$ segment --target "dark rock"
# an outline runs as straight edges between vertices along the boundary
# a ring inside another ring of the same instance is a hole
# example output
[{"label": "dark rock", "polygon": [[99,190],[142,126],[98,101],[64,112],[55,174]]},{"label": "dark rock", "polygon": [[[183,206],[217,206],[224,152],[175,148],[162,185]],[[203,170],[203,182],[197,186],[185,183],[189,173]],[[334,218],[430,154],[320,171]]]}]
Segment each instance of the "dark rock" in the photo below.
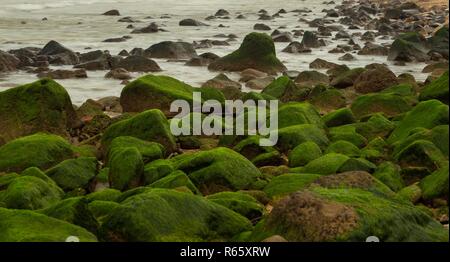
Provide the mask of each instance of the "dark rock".
[{"label": "dark rock", "polygon": [[258,23],[254,25],[253,29],[256,30],[269,31],[272,29],[269,26],[261,23]]},{"label": "dark rock", "polygon": [[181,26],[207,26],[207,24],[201,22],[193,19],[184,19],[179,22],[180,27]]},{"label": "dark rock", "polygon": [[16,70],[19,65],[21,62],[17,57],[13,55],[6,52],[0,50],[0,72],[7,72]]},{"label": "dark rock", "polygon": [[47,72],[43,72],[38,74],[39,79],[40,78],[44,78],[45,77],[55,79],[62,79],[81,78],[87,78],[87,74],[85,69],[69,70],[65,70],[59,69],[57,70],[51,70]]},{"label": "dark rock", "polygon": [[302,42],[301,42],[305,47],[312,48],[317,48],[326,45],[324,41],[321,39],[319,39],[315,33],[308,31],[306,31],[303,36]]},{"label": "dark rock", "polygon": [[49,57],[49,60],[50,64],[69,65],[74,65],[79,63],[79,59],[76,53],[65,47],[59,43],[55,41],[51,40],[53,41],[48,42],[44,47],[38,54],[39,55],[45,55]]},{"label": "dark rock", "polygon": [[133,56],[133,55],[127,57],[119,62],[114,68],[114,69],[118,68],[122,68],[130,72],[157,72],[161,71],[161,69],[157,63],[153,60],[145,57],[139,56]]},{"label": "dark rock", "polygon": [[108,72],[105,76],[105,78],[111,78],[121,80],[127,80],[132,78],[130,74],[126,69],[122,68],[115,68]]},{"label": "dark rock", "polygon": [[360,74],[358,78],[355,80],[354,84],[355,90],[361,93],[372,93],[381,91],[387,88],[398,84],[397,78],[395,74],[385,66],[380,64],[374,64],[366,66],[367,70]]},{"label": "dark rock", "polygon": [[110,10],[102,14],[102,15],[111,16],[120,16],[120,12],[118,10],[112,9],[114,10]]},{"label": "dark rock", "polygon": [[142,28],[135,29],[130,33],[134,34],[151,33],[157,33],[159,30],[159,28],[157,24],[155,23],[151,23],[151,24],[147,26]]},{"label": "dark rock", "polygon": [[159,58],[180,59],[189,59],[198,56],[192,44],[185,42],[179,42],[165,41],[153,45],[144,51],[148,55],[153,58]]},{"label": "dark rock", "polygon": [[296,41],[295,41],[291,43],[288,46],[282,50],[282,52],[293,53],[310,53],[311,51],[311,49],[306,47],[302,44]]}]

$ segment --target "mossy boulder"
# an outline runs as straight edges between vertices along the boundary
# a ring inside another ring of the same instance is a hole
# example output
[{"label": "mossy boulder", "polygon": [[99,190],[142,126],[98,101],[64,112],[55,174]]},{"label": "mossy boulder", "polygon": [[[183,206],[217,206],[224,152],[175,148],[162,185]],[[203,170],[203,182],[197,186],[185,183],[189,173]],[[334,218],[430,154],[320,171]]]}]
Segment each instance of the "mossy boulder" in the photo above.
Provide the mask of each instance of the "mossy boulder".
[{"label": "mossy boulder", "polygon": [[335,188],[311,187],[310,189],[295,193],[277,202],[269,216],[257,225],[250,238],[255,241],[261,240],[272,235],[280,235],[290,241],[365,241],[367,236],[376,235],[382,242],[413,241],[448,241],[448,233],[440,224],[418,208],[407,202],[398,200],[386,195],[359,188]]},{"label": "mossy boulder", "polygon": [[274,74],[286,70],[286,67],[277,59],[276,55],[275,46],[272,39],[269,35],[262,33],[249,33],[244,39],[239,49],[230,54],[216,60],[209,65],[208,69],[212,70],[231,71],[241,71],[250,68],[265,72],[270,74]]},{"label": "mossy boulder", "polygon": [[422,195],[424,199],[431,199],[439,197],[444,197],[448,198],[449,186],[449,166],[447,162],[443,167],[437,170],[430,175],[423,178],[420,182],[420,187],[422,190]]},{"label": "mossy boulder", "polygon": [[120,150],[124,148],[130,148],[128,147],[136,148],[140,153],[145,164],[164,157],[165,155],[165,150],[163,146],[159,143],[146,141],[130,136],[119,136],[121,137],[114,138],[111,143],[109,150],[108,155],[112,155],[115,150]]},{"label": "mossy boulder", "polygon": [[210,201],[223,206],[238,213],[247,218],[251,220],[258,219],[263,215],[264,211],[264,206],[260,203],[253,197],[251,195],[239,192],[221,192],[209,196],[206,198]]},{"label": "mossy boulder", "polygon": [[420,93],[419,100],[422,101],[434,99],[440,100],[442,102],[448,105],[449,103],[449,71],[446,71],[444,74],[434,81],[425,86],[423,89]]},{"label": "mossy boulder", "polygon": [[342,108],[337,110],[336,110],[322,117],[323,122],[324,122],[327,127],[332,127],[355,123],[356,120],[354,115],[351,109],[347,108]]},{"label": "mossy boulder", "polygon": [[60,85],[54,81],[49,79],[42,79],[35,82],[0,92],[0,135],[6,142],[14,139],[18,137],[29,135],[38,132],[47,132],[64,136],[68,136],[68,129],[76,126],[78,122],[77,117],[70,98],[66,90]]},{"label": "mossy boulder", "polygon": [[114,138],[122,136],[130,136],[147,141],[156,142],[164,146],[166,153],[170,154],[175,151],[176,147],[175,139],[171,132],[167,119],[161,111],[157,109],[152,109],[136,115],[128,119],[122,120],[110,126],[104,133],[101,140],[103,149],[107,152]]},{"label": "mossy boulder", "polygon": [[95,200],[91,202],[88,205],[89,210],[95,218],[99,224],[100,227],[104,221],[108,216],[115,208],[120,207],[120,204],[112,201],[99,200]]},{"label": "mossy boulder", "polygon": [[319,92],[315,92],[315,89],[323,89],[319,86],[312,90],[308,97],[308,101],[312,104],[318,109],[319,109],[321,113],[326,113],[345,107],[347,103],[347,101],[343,93],[337,89],[333,88],[327,88]]},{"label": "mossy boulder", "polygon": [[5,207],[13,209],[29,209],[34,210],[44,208],[56,203],[63,197],[64,193],[56,184],[51,181],[47,181],[35,176],[22,176],[11,181],[5,191],[0,196],[0,202],[5,202]]},{"label": "mossy boulder", "polygon": [[156,160],[144,166],[144,184],[147,185],[152,183],[168,175],[174,171],[175,171],[175,167],[171,160],[165,159],[159,159],[161,160]]},{"label": "mossy boulder", "polygon": [[406,99],[399,95],[387,94],[382,94],[380,93],[376,94],[371,94],[360,96],[354,100],[350,108],[358,119],[376,113],[382,113],[389,117],[397,116],[408,111],[412,108]]},{"label": "mossy boulder", "polygon": [[297,146],[291,151],[290,152],[288,156],[289,162],[289,166],[292,167],[297,167],[306,165],[309,162],[322,156],[322,151],[320,147],[315,143],[311,141],[307,141],[307,142],[302,143]]},{"label": "mossy boulder", "polygon": [[400,191],[405,185],[405,184],[401,175],[401,168],[397,165],[391,162],[384,162],[378,166],[373,175],[376,178],[382,182],[395,192]]},{"label": "mossy boulder", "polygon": [[121,92],[120,101],[124,112],[141,112],[150,109],[158,109],[168,116],[174,115],[174,113],[170,112],[170,106],[173,101],[180,99],[192,104],[194,91],[202,93],[202,100],[214,99],[223,102],[225,99],[224,95],[218,90],[213,88],[195,88],[174,78],[167,76],[154,75],[150,74],[139,78],[125,86]]},{"label": "mossy boulder", "polygon": [[274,147],[270,146],[260,146],[260,136],[251,136],[239,142],[233,149],[234,150],[244,156],[251,161],[256,166],[271,166],[280,165],[284,164],[284,160],[281,155]]},{"label": "mossy boulder", "polygon": [[322,128],[325,127],[320,115],[314,107],[310,104],[306,102],[299,103],[295,102],[285,104],[281,105],[278,110],[278,127],[281,128],[297,125],[304,124],[312,124]]},{"label": "mossy boulder", "polygon": [[326,154],[331,153],[337,153],[345,155],[351,157],[357,157],[361,155],[361,152],[359,148],[352,143],[347,141],[342,140],[338,140],[338,141],[331,143],[327,148],[324,153]]},{"label": "mossy boulder", "polygon": [[301,144],[305,142],[311,141],[317,144],[320,148],[324,148],[328,145],[329,141],[326,135],[324,130],[320,128],[313,124],[303,124],[301,125],[296,125],[278,129],[278,139],[277,146],[281,151],[285,152],[296,147],[296,146]]},{"label": "mossy boulder", "polygon": [[251,230],[251,222],[244,217],[222,206],[207,200],[202,197],[166,189],[153,189],[144,193],[132,196],[121,202],[120,206],[113,209],[108,217],[104,220],[100,232],[101,239],[107,241],[153,242],[164,241],[171,241],[175,242],[184,241],[224,241],[229,240],[236,235],[245,231]]},{"label": "mossy boulder", "polygon": [[401,190],[397,192],[397,198],[405,200],[415,204],[416,203],[422,198],[422,191],[419,185],[419,182],[415,182],[417,183],[414,183],[401,189]]},{"label": "mossy boulder", "polygon": [[258,181],[261,175],[260,171],[248,160],[243,156],[232,150],[224,147],[220,147],[206,151],[202,151],[192,154],[183,154],[173,158],[173,162],[176,169],[180,170],[185,172],[202,193],[209,194],[229,190],[251,189],[253,184]]},{"label": "mossy boulder", "polygon": [[447,125],[449,122],[449,107],[441,102],[437,100],[429,100],[421,102],[417,105],[410,111],[403,118],[387,140],[388,143],[392,143],[405,138],[409,135],[410,131],[418,127],[427,128],[432,128],[439,125]]},{"label": "mossy boulder", "polygon": [[389,50],[388,56],[388,60],[394,61],[415,62],[423,62],[429,60],[430,58],[427,54],[429,51],[426,40],[423,36],[416,32],[401,34],[392,44]]},{"label": "mossy boulder", "polygon": [[158,188],[165,188],[174,189],[182,187],[185,187],[189,189],[193,193],[201,195],[200,191],[199,191],[189,178],[184,172],[177,170],[162,178],[156,181],[149,185],[149,187]]},{"label": "mossy boulder", "polygon": [[287,76],[282,76],[274,80],[274,81],[263,89],[262,94],[269,95],[280,100],[281,102],[300,101],[304,100],[306,97],[305,88],[299,87]]},{"label": "mossy boulder", "polygon": [[46,171],[46,174],[53,180],[65,191],[69,191],[80,188],[87,188],[91,180],[96,176],[98,163],[97,159],[93,157],[81,157],[79,158],[66,160],[51,168]]},{"label": "mossy boulder", "polygon": [[37,167],[44,170],[53,166],[66,159],[74,157],[75,153],[72,146],[64,139],[59,136],[41,133],[36,134],[16,139],[0,147],[0,172],[20,172],[29,167]]},{"label": "mossy boulder", "polygon": [[270,182],[265,186],[264,191],[269,197],[274,198],[278,198],[298,191],[302,190],[306,188],[320,177],[322,175],[314,174],[304,174],[288,173],[290,174],[285,174],[272,178]]},{"label": "mossy boulder", "polygon": [[367,119],[361,119],[361,122],[353,124],[357,133],[360,134],[369,140],[371,140],[377,137],[382,137],[382,138],[386,137],[396,128],[396,124],[388,119],[381,113],[377,113],[372,115]]},{"label": "mossy boulder", "polygon": [[425,140],[416,140],[408,145],[398,152],[393,155],[394,159],[404,168],[411,167],[422,167],[432,171],[437,169],[445,164],[447,159],[442,153],[431,141]]},{"label": "mossy boulder", "polygon": [[356,79],[367,69],[361,68],[353,68],[355,69],[348,70],[343,72],[339,74],[334,78],[332,80],[330,83],[331,86],[338,88],[346,88],[351,86],[355,83]]},{"label": "mossy boulder", "polygon": [[38,212],[57,219],[62,220],[75,225],[82,227],[95,234],[99,225],[91,211],[89,209],[88,200],[82,197],[74,197],[65,199],[51,206],[41,210],[37,211]]},{"label": "mossy boulder", "polygon": [[368,141],[365,137],[358,133],[357,130],[356,126],[352,125],[345,125],[341,126],[335,127],[329,129],[328,134],[329,138],[330,136],[330,141],[334,142],[335,141],[344,140],[352,143],[358,147],[362,147],[366,145]]},{"label": "mossy boulder", "polygon": [[119,190],[110,188],[104,188],[104,189],[89,194],[85,196],[85,199],[89,201],[87,202],[98,201],[110,201],[114,202],[117,201],[117,200],[122,193]]},{"label": "mossy boulder", "polygon": [[75,236],[82,242],[96,242],[97,240],[96,236],[83,228],[64,221],[31,211],[25,210],[16,210],[0,208],[0,242],[65,242],[69,236]]},{"label": "mossy boulder", "polygon": [[134,147],[124,147],[112,151],[108,164],[109,170],[109,182],[111,187],[115,189],[121,190],[125,190],[139,186],[142,183],[144,170],[144,163],[141,155],[138,149]]}]

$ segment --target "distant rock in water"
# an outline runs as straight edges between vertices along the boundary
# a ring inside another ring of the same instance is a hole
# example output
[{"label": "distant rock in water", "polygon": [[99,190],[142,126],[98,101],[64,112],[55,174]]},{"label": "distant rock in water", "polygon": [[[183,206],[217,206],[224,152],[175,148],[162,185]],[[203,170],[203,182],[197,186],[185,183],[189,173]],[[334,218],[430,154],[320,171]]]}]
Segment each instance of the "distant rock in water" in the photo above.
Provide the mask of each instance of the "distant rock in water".
[{"label": "distant rock in water", "polygon": [[151,33],[157,33],[159,30],[158,25],[155,23],[151,23],[151,24],[147,26],[142,28],[135,29],[130,33],[134,34]]},{"label": "distant rock in water", "polygon": [[125,69],[130,72],[156,72],[161,71],[161,69],[157,63],[153,60],[146,57],[140,56],[136,56],[132,55],[127,57],[119,62],[115,67],[116,68],[121,68]]},{"label": "distant rock in water", "polygon": [[102,15],[109,16],[120,16],[120,12],[118,10],[112,9],[114,10],[110,10],[102,14]]},{"label": "distant rock in water", "polygon": [[83,78],[87,78],[87,74],[85,69],[69,70],[57,69],[59,70],[51,70],[47,72],[43,72],[38,74],[38,77],[41,78],[47,77],[53,79],[64,79]]},{"label": "distant rock in water", "polygon": [[49,79],[42,79],[35,82],[10,89],[0,93],[0,136],[7,141],[22,136],[44,131],[64,136],[68,136],[67,129],[76,126],[78,123],[72,103],[68,93],[63,87],[54,81]]},{"label": "distant rock in water", "polygon": [[49,60],[50,64],[65,65],[74,65],[79,63],[79,58],[76,53],[59,43],[53,40],[49,41],[44,47],[38,54],[39,55],[44,55],[49,57]]},{"label": "distant rock in water", "polygon": [[180,27],[181,26],[208,26],[208,25],[199,21],[192,19],[184,19],[179,22]]},{"label": "distant rock in water", "polygon": [[208,69],[212,70],[235,71],[240,71],[251,68],[268,73],[273,74],[280,72],[285,71],[286,67],[277,58],[275,48],[272,38],[266,34],[262,33],[250,33],[245,38],[239,49],[230,54],[215,61],[209,65]]},{"label": "distant rock in water", "polygon": [[303,36],[302,42],[301,42],[305,47],[312,48],[317,48],[326,45],[324,41],[324,40],[318,38],[316,34],[312,32],[308,31],[306,31]]},{"label": "distant rock in water", "polygon": [[154,58],[182,59],[189,59],[198,56],[192,44],[185,42],[179,42],[165,41],[153,45],[144,51],[149,57]]},{"label": "distant rock in water", "polygon": [[13,55],[0,50],[0,72],[5,72],[12,71],[16,70],[20,63],[20,61],[17,57]]},{"label": "distant rock in water", "polygon": [[427,41],[424,37],[417,33],[408,33],[402,35],[394,41],[390,48],[388,56],[388,60],[394,61],[409,62],[421,62],[428,61],[430,58],[428,54],[430,50]]}]

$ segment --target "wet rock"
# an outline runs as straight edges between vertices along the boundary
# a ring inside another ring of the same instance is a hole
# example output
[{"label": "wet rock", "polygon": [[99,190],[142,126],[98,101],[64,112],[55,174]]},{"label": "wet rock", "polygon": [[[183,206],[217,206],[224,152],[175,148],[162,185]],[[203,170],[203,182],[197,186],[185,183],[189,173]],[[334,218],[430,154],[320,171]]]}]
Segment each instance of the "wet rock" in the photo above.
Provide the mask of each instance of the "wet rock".
[{"label": "wet rock", "polygon": [[267,73],[263,72],[253,69],[249,68],[244,70],[240,73],[241,77],[239,80],[241,82],[246,82],[250,80],[252,80],[256,78],[262,78],[267,76]]},{"label": "wet rock", "polygon": [[270,84],[275,80],[275,78],[271,76],[267,76],[267,77],[253,79],[246,82],[246,87],[257,90],[262,90]]},{"label": "wet rock", "polygon": [[383,56],[387,56],[389,52],[389,50],[388,48],[381,45],[375,44],[369,42],[365,44],[365,45],[358,53],[358,55],[372,55]]},{"label": "wet rock", "polygon": [[151,23],[151,24],[145,27],[141,28],[134,29],[131,33],[134,34],[153,33],[157,33],[159,30],[159,28],[157,24],[155,23]]},{"label": "wet rock", "polygon": [[303,36],[302,42],[301,42],[305,47],[310,48],[316,48],[327,45],[326,44],[323,40],[318,38],[317,35],[312,32],[308,31],[306,31]]},{"label": "wet rock", "polygon": [[114,10],[110,10],[102,14],[102,15],[111,16],[120,16],[120,12],[118,10],[112,9]]},{"label": "wet rock", "polygon": [[253,29],[256,30],[269,31],[272,29],[269,26],[261,23],[258,23],[254,25]]},{"label": "wet rock", "polygon": [[87,78],[87,74],[85,69],[69,70],[57,69],[59,70],[51,70],[47,72],[43,72],[38,74],[38,78],[42,78],[46,77],[54,79],[63,79],[82,78]]},{"label": "wet rock", "polygon": [[122,68],[130,72],[157,72],[161,71],[161,69],[157,63],[153,60],[146,57],[140,56],[136,56],[132,55],[127,57],[119,62],[114,68]]},{"label": "wet rock", "polygon": [[335,36],[335,39],[349,39],[351,38],[350,34],[346,33],[348,32],[343,31],[339,31]]},{"label": "wet rock", "polygon": [[144,51],[149,57],[154,58],[182,59],[189,59],[198,56],[192,44],[185,42],[179,42],[165,41],[153,45]]},{"label": "wet rock", "polygon": [[365,67],[369,70],[367,70],[361,74],[359,76],[354,82],[354,86],[357,91],[361,93],[369,93],[378,92],[395,85],[399,83],[396,76],[391,70],[389,70],[386,66],[378,64],[374,64]]},{"label": "wet rock", "polygon": [[201,86],[204,87],[210,87],[219,89],[230,88],[235,88],[240,90],[241,88],[241,84],[230,79],[224,74],[220,74],[215,77],[214,78],[207,81]]},{"label": "wet rock", "polygon": [[128,16],[121,18],[118,20],[117,21],[117,22],[130,23],[134,23],[138,21],[135,21],[132,17]]},{"label": "wet rock", "polygon": [[329,83],[329,77],[325,74],[315,71],[304,71],[299,74],[295,80],[295,83],[301,86],[312,87],[313,87],[320,84],[328,85]]},{"label": "wet rock", "polygon": [[312,62],[310,63],[309,68],[314,69],[330,69],[334,68],[338,66],[339,65],[334,63],[318,58]]},{"label": "wet rock", "polygon": [[21,62],[17,57],[13,55],[0,50],[0,72],[7,72],[16,70],[19,65]]},{"label": "wet rock", "polygon": [[231,14],[226,10],[224,9],[219,9],[215,14],[214,16],[227,16]]},{"label": "wet rock", "polygon": [[207,24],[201,22],[193,19],[184,19],[179,22],[180,27],[181,26],[207,26]]},{"label": "wet rock", "polygon": [[105,111],[121,113],[122,112],[122,108],[120,104],[120,97],[110,96],[109,97],[105,97],[95,101],[101,105],[102,105],[102,110]]},{"label": "wet rock", "polygon": [[429,56],[426,54],[429,50],[426,45],[427,43],[425,38],[417,33],[410,33],[402,35],[394,41],[389,50],[388,59],[394,61],[412,62],[414,61],[421,62],[429,60]]},{"label": "wet rock", "polygon": [[119,38],[109,38],[102,41],[103,42],[108,43],[112,43],[123,42],[127,41],[127,38],[121,37],[117,37]]},{"label": "wet rock", "polygon": [[115,68],[108,72],[105,76],[105,78],[111,78],[121,80],[127,80],[132,78],[131,75],[126,69],[122,68]]},{"label": "wet rock", "polygon": [[357,59],[352,55],[350,53],[346,53],[346,54],[338,58],[338,60],[343,61],[353,61]]},{"label": "wet rock", "polygon": [[292,34],[288,32],[285,32],[272,36],[273,41],[276,42],[292,42],[293,38]]},{"label": "wet rock", "polygon": [[48,56],[48,61],[49,59],[50,64],[65,65],[73,65],[78,63],[79,59],[76,53],[65,47],[59,43],[55,41],[52,40],[44,46],[44,48],[37,54],[40,55],[44,55]]}]

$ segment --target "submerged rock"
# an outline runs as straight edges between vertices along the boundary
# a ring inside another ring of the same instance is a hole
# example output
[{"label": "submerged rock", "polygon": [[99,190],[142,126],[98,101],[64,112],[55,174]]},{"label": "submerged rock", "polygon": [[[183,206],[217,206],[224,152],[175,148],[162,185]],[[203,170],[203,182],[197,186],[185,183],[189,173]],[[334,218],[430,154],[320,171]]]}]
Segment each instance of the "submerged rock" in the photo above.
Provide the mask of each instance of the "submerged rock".
[{"label": "submerged rock", "polygon": [[180,59],[189,59],[198,56],[192,44],[185,42],[179,42],[165,41],[153,45],[144,51],[149,57],[154,58]]}]

